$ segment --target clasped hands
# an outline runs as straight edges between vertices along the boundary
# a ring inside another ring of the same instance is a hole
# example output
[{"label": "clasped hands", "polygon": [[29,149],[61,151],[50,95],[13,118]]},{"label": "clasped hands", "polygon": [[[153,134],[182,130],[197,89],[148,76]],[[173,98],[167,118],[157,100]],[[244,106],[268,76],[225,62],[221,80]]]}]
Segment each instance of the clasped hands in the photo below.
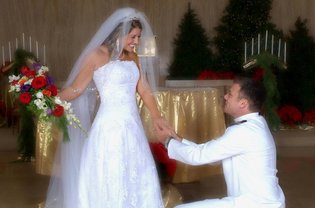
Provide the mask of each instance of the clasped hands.
[{"label": "clasped hands", "polygon": [[175,131],[168,123],[165,119],[161,118],[156,118],[158,119],[153,119],[153,123],[155,131],[155,133],[156,137],[159,142],[164,143],[171,137],[175,138],[173,139],[181,140],[181,138],[177,135]]}]

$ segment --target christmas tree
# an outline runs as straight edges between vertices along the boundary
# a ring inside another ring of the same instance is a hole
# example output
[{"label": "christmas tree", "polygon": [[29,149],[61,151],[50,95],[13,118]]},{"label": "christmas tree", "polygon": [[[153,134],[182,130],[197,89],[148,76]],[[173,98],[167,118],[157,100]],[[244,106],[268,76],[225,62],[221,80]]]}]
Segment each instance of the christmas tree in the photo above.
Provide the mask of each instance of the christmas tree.
[{"label": "christmas tree", "polygon": [[276,35],[280,32],[275,30],[275,26],[270,21],[270,13],[272,0],[258,0],[254,1],[250,0],[230,0],[230,1],[224,12],[224,14],[221,20],[221,24],[215,28],[217,35],[213,40],[217,50],[216,65],[216,70],[227,70],[237,72],[241,71],[243,62],[244,46],[245,41],[257,36],[259,33],[263,34],[267,30]]},{"label": "christmas tree", "polygon": [[315,42],[313,37],[309,35],[309,32],[306,25],[308,20],[301,20],[301,18],[298,18],[295,24],[295,30],[290,31],[290,36],[288,40],[288,68],[285,74],[280,77],[279,84],[281,83],[280,91],[282,98],[281,100],[282,104],[291,104],[295,106],[303,112],[307,111],[314,107],[315,107],[315,58]]},{"label": "christmas tree", "polygon": [[210,42],[207,36],[205,31],[195,13],[188,3],[188,9],[183,18],[179,26],[179,31],[174,41],[174,47],[173,58],[169,68],[169,79],[195,79],[199,73],[201,71],[209,68],[212,61],[213,56],[210,47]]}]

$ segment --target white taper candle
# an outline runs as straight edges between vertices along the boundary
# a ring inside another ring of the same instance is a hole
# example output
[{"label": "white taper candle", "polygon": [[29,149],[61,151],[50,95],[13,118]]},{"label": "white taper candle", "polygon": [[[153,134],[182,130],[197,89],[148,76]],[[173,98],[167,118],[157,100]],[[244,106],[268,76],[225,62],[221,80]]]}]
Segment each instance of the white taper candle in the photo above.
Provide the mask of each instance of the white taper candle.
[{"label": "white taper candle", "polygon": [[45,43],[43,46],[43,63],[45,66],[46,62],[46,52]]},{"label": "white taper candle", "polygon": [[252,38],[251,45],[251,55],[255,54],[254,53],[254,38]]},{"label": "white taper candle", "polygon": [[280,58],[280,54],[281,44],[281,39],[279,37],[278,46],[278,58]]},{"label": "white taper candle", "polygon": [[29,51],[32,52],[32,45],[31,36],[29,36]]},{"label": "white taper candle", "polygon": [[271,55],[273,55],[274,41],[274,35],[272,35],[271,42]]},{"label": "white taper candle", "polygon": [[286,42],[284,42],[284,62],[286,65]]},{"label": "white taper candle", "polygon": [[8,44],[9,56],[9,62],[13,61],[12,60],[11,53],[11,43],[9,40]]},{"label": "white taper candle", "polygon": [[17,51],[18,47],[18,38],[16,38],[15,43],[15,48]]},{"label": "white taper candle", "polygon": [[39,58],[38,45],[38,41],[36,41],[36,54],[37,60]]},{"label": "white taper candle", "polygon": [[244,49],[244,60],[246,64],[247,61],[247,44],[245,40]]},{"label": "white taper candle", "polygon": [[5,57],[4,50],[4,46],[2,46],[2,58],[3,66],[5,66]]},{"label": "white taper candle", "polygon": [[260,34],[258,34],[258,44],[257,53],[260,54]]},{"label": "white taper candle", "polygon": [[266,30],[265,39],[265,51],[267,51],[268,41],[268,30]]},{"label": "white taper candle", "polygon": [[25,48],[25,37],[23,32],[22,34],[22,46],[24,50]]}]

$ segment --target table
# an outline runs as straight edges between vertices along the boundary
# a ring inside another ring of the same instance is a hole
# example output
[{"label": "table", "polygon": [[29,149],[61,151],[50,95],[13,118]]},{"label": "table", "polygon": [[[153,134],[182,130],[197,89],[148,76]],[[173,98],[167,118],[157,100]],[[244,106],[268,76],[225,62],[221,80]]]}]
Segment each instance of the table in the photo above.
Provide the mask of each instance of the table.
[{"label": "table", "polygon": [[[219,136],[225,131],[225,125],[224,114],[220,103],[220,97],[217,88],[164,88],[158,90],[156,93],[156,98],[159,110],[165,118],[176,131],[180,135],[186,138],[190,138],[197,143],[201,143]],[[43,121],[38,121],[37,128],[36,163],[36,170],[38,174],[50,175],[52,163],[54,158],[54,152],[57,145],[60,132],[50,124]],[[221,165],[213,166],[208,165],[202,166],[192,166],[177,162],[177,166],[175,176],[172,178],[174,183],[190,182],[195,181],[207,176],[221,173]],[[137,100],[138,102],[139,110],[148,139],[151,141],[155,141],[150,115],[139,96]]]},{"label": "table", "polygon": [[[174,128],[178,134],[186,138],[190,138],[197,143],[202,143],[219,136],[223,134],[225,129],[225,124],[224,115],[221,104],[219,93],[216,88],[165,88],[159,90],[156,94],[158,107],[163,116]],[[212,166],[208,165],[200,166],[194,166],[186,165],[178,161],[174,178],[173,179],[173,183],[189,182],[196,181],[203,177],[221,173],[221,165]],[[143,106],[143,102],[139,99],[139,105],[140,113],[149,141],[155,141],[154,137],[152,125],[148,110]]]}]

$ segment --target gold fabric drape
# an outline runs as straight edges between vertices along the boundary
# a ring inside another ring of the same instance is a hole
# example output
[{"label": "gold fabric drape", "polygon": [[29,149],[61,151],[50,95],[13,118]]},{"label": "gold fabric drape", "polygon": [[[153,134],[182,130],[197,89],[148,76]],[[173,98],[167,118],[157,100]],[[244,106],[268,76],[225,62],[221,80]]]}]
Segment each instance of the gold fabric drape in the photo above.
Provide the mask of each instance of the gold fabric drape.
[{"label": "gold fabric drape", "polygon": [[[220,100],[220,96],[216,88],[191,88],[187,89],[183,88],[171,88],[167,89],[159,90],[156,94],[157,101],[159,110],[164,117],[173,127],[177,133],[185,138],[188,138],[197,143],[202,143],[219,136],[225,131],[225,122]],[[212,166],[208,165],[202,166],[194,166],[186,165],[180,162],[177,162],[176,172],[173,181],[174,183],[189,182],[196,181],[203,177],[216,174],[221,173],[221,166]],[[139,98],[139,105],[140,113],[149,141],[155,141],[151,120],[148,110],[144,107],[143,103]]]},{"label": "gold fabric drape", "polygon": [[[156,98],[159,110],[165,118],[175,129],[178,134],[186,138],[190,138],[197,143],[201,143],[214,138],[220,135],[224,132],[225,128],[224,114],[220,105],[220,97],[218,94],[218,90],[214,88],[205,88],[173,89],[162,89],[156,92]],[[36,166],[37,173],[46,175],[50,175],[51,170],[58,138],[59,131],[49,123],[40,120],[37,125]],[[212,166],[208,165],[202,166],[190,166],[178,162],[175,175],[173,179],[173,183],[189,182],[196,181],[203,177],[215,174],[221,173],[221,166]],[[148,111],[144,106],[142,100],[138,97],[139,110],[149,141],[153,141],[155,140],[150,116]]]}]

